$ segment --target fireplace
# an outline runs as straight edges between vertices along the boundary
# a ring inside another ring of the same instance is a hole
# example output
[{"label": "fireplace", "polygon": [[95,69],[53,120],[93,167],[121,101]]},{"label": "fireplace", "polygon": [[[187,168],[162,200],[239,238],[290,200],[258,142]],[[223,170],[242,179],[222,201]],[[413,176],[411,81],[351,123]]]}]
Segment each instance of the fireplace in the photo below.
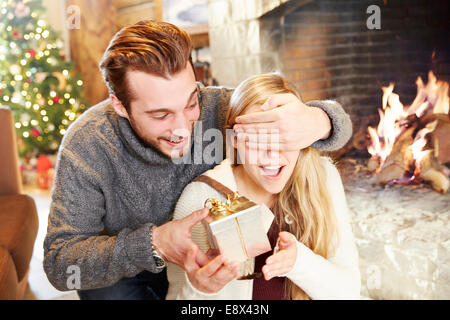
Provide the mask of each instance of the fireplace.
[{"label": "fireplace", "polygon": [[383,88],[382,109],[378,109],[380,120],[376,128],[368,127],[371,141],[368,150],[372,156],[368,163],[368,167],[376,174],[378,183],[410,183],[423,180],[429,182],[436,191],[446,194],[450,186],[449,169],[444,163],[450,163],[450,147],[448,143],[450,135],[449,98],[449,84],[444,81],[438,81],[431,70],[428,75],[428,83],[424,83],[420,76],[417,80],[417,95],[413,102],[408,106],[403,105],[398,94],[394,93],[394,82]]},{"label": "fireplace", "polygon": [[[450,191],[436,192],[431,182],[411,178],[410,184],[393,184],[393,179],[380,183],[369,150],[372,142],[368,127],[377,128],[383,103],[383,89],[394,83],[394,91],[405,107],[412,105],[417,94],[416,80],[420,76],[425,86],[433,77],[440,81],[450,82],[450,25],[448,14],[450,7],[449,1],[403,0],[366,1],[362,0],[276,0],[272,1],[252,0],[243,1],[213,0],[209,2],[210,44],[213,75],[220,85],[234,86],[250,75],[278,70],[294,83],[301,93],[304,101],[319,99],[334,99],[340,102],[351,116],[354,128],[353,137],[344,148],[331,154],[341,174],[347,194],[353,229],[359,250],[363,288],[362,295],[370,298],[381,299],[423,298],[449,299],[450,292]],[[374,4],[380,9],[381,29],[368,29],[367,21],[370,15],[366,8]],[[439,158],[443,174],[448,180],[448,160]],[[439,145],[446,150],[450,136],[445,136]],[[416,135],[421,128],[417,128],[412,136],[413,142]],[[434,147],[426,144],[425,149]]]}]

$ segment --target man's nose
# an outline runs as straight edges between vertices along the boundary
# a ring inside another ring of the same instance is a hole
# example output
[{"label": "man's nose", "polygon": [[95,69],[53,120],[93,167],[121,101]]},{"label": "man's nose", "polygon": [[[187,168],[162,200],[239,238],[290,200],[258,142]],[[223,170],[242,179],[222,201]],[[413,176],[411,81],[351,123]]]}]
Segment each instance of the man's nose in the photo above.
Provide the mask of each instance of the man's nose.
[{"label": "man's nose", "polygon": [[186,137],[190,136],[190,124],[189,120],[184,116],[180,115],[176,116],[174,121],[172,125],[172,134],[181,137]]}]

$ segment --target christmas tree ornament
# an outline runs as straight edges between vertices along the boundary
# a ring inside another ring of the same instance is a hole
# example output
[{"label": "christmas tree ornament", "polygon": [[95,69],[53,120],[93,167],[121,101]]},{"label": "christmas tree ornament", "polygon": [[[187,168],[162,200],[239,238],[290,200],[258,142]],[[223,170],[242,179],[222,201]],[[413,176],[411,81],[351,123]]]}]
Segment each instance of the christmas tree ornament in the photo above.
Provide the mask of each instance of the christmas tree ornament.
[{"label": "christmas tree ornament", "polygon": [[48,75],[48,73],[46,72],[39,72],[35,74],[34,78],[36,83],[42,83],[42,81],[44,81]]},{"label": "christmas tree ornament", "polygon": [[34,58],[36,55],[36,51],[32,49],[29,49],[28,52],[29,53],[31,58]]},{"label": "christmas tree ornament", "polygon": [[15,14],[17,17],[21,17],[28,16],[30,13],[30,8],[26,5],[25,5],[23,1],[19,1],[16,5],[15,10]]},{"label": "christmas tree ornament", "polygon": [[39,137],[41,134],[39,130],[35,128],[34,127],[31,131],[31,136],[35,138]]},{"label": "christmas tree ornament", "polygon": [[63,73],[59,72],[53,72],[52,75],[58,79],[58,84],[59,82],[57,89],[61,91],[65,88],[66,84],[67,83],[66,78]]}]

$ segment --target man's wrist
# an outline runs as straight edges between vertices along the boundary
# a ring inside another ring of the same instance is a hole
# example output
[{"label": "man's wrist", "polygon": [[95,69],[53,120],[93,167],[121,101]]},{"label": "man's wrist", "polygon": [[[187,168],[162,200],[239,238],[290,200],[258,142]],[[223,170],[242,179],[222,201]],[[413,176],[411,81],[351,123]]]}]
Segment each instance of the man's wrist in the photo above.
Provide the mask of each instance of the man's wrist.
[{"label": "man's wrist", "polygon": [[167,260],[166,259],[161,249],[160,243],[159,240],[160,240],[159,233],[160,229],[158,227],[154,226],[151,229],[152,237],[151,235],[152,241],[152,247],[153,249],[159,257],[160,256],[163,260]]},{"label": "man's wrist", "polygon": [[319,128],[323,128],[323,133],[321,136],[320,140],[325,140],[329,138],[331,133],[332,126],[331,124],[331,120],[326,112],[322,109],[318,107],[312,107],[315,112],[316,112],[318,121],[319,121]]}]

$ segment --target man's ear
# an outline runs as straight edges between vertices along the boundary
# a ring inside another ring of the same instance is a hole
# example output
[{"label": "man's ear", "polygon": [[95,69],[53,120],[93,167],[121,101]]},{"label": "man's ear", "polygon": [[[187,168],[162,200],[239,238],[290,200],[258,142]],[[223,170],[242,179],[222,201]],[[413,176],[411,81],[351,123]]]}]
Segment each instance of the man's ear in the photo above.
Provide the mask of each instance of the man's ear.
[{"label": "man's ear", "polygon": [[113,107],[116,113],[120,116],[124,118],[129,119],[129,117],[128,113],[126,109],[121,102],[114,94],[110,94],[110,100]]}]

